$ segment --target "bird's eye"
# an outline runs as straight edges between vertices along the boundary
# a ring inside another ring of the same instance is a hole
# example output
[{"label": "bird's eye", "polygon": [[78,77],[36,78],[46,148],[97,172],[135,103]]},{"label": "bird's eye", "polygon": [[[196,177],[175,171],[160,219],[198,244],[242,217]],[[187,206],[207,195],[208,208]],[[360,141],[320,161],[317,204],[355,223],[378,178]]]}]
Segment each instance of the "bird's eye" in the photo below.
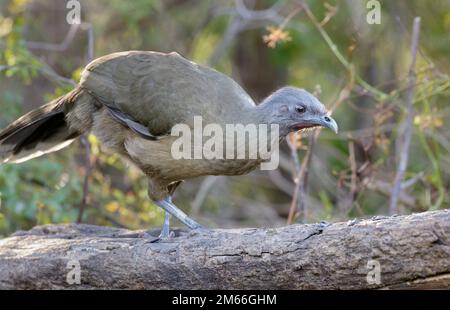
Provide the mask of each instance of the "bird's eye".
[{"label": "bird's eye", "polygon": [[305,112],[306,110],[307,109],[303,106],[296,106],[295,110],[297,110],[295,111],[301,114]]}]

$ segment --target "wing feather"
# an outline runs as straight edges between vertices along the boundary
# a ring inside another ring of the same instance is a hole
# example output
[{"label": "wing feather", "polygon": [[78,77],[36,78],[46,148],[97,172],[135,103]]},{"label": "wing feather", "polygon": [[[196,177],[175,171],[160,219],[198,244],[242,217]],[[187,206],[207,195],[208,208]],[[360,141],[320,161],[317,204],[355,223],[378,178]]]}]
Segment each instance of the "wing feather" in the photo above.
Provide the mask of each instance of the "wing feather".
[{"label": "wing feather", "polygon": [[105,56],[88,65],[82,75],[81,86],[102,100],[115,119],[141,135],[150,139],[154,139],[167,134],[175,124],[183,123],[193,127],[193,116],[202,116],[204,123],[211,123],[234,122],[240,110],[254,105],[253,101],[239,85],[226,75],[209,68],[198,65],[173,52],[168,54],[153,52],[130,51]]},{"label": "wing feather", "polygon": [[101,104],[107,108],[113,118],[117,121],[123,125],[128,127],[134,132],[138,134],[142,137],[149,140],[158,140],[163,136],[157,136],[150,133],[148,128],[138,122],[128,115],[123,112],[116,106],[114,102],[110,103],[99,97],[100,96],[93,95],[95,99],[101,103]]}]

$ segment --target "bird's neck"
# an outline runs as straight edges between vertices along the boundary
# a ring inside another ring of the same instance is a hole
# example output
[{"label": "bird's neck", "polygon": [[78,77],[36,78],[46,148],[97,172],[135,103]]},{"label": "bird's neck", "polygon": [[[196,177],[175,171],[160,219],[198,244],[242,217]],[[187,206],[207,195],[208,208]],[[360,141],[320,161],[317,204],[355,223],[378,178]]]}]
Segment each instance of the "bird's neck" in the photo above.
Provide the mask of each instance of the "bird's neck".
[{"label": "bird's neck", "polygon": [[[273,106],[268,102],[262,102],[261,104],[254,106],[247,106],[231,114],[228,114],[225,119],[221,120],[226,122],[224,123],[235,124],[239,123],[245,125],[254,124],[257,128],[261,128],[260,125],[267,125],[267,131],[270,136],[272,129],[272,125],[279,125],[273,123]],[[282,138],[286,135],[281,128],[278,128],[280,137]]]},{"label": "bird's neck", "polygon": [[258,127],[260,125],[267,125],[267,134],[273,138],[271,133],[275,127],[272,126],[277,126],[278,138],[280,140],[284,139],[288,132],[285,132],[285,128],[280,128],[278,123],[274,123],[273,106],[268,102],[263,102],[256,106],[249,108],[245,111],[243,113],[242,117],[246,119],[245,124],[254,124]]},{"label": "bird's neck", "polygon": [[283,127],[278,123],[273,121],[276,119],[274,112],[274,104],[270,99],[266,99],[257,106],[253,108],[252,115],[248,117],[255,123],[260,124],[267,124],[270,129],[273,125],[278,126],[279,138],[280,140],[284,139],[289,132],[287,127]]},{"label": "bird's neck", "polygon": [[263,102],[258,105],[254,107],[249,108],[247,112],[247,116],[246,118],[250,120],[249,123],[253,123],[257,125],[261,124],[265,124],[269,125],[271,124],[272,116],[272,111],[268,105],[267,103]]}]

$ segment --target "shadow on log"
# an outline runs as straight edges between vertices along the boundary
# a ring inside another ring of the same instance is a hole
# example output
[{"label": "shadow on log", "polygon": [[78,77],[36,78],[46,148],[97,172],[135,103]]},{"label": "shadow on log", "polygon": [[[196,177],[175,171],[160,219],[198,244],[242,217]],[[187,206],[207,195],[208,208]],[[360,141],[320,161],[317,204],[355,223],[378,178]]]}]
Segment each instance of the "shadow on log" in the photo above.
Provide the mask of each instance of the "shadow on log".
[{"label": "shadow on log", "polygon": [[251,229],[215,230],[205,233],[179,231],[174,239],[155,242],[155,238],[142,232],[136,232],[120,229],[87,225],[51,225],[36,227],[26,232],[18,232],[8,238],[0,240],[0,289],[228,289],[356,289],[379,288],[450,288],[450,209],[404,216],[376,217],[368,220],[350,221],[345,223],[296,225],[273,229]]}]

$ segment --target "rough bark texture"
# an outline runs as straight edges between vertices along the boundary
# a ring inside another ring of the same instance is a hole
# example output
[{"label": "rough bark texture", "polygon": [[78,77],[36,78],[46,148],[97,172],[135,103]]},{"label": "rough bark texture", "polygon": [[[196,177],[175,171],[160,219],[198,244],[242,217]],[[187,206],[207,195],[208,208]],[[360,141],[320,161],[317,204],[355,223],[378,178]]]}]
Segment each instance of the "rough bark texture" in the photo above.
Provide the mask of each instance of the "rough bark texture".
[{"label": "rough bark texture", "polygon": [[[170,240],[153,242],[156,238],[136,232],[113,228],[84,225],[52,225],[37,227],[27,232],[19,232],[6,239],[0,240],[0,288],[5,289],[89,289],[93,288],[104,289],[116,288],[137,289],[348,289],[383,288],[450,288],[450,209],[406,216],[378,217],[367,220],[330,224],[294,225],[273,229],[214,230],[208,233],[197,233],[178,231],[178,236]],[[368,265],[369,260],[377,260],[381,269],[379,285],[367,283]],[[71,259],[79,262],[81,284],[70,285],[66,282]]]}]

